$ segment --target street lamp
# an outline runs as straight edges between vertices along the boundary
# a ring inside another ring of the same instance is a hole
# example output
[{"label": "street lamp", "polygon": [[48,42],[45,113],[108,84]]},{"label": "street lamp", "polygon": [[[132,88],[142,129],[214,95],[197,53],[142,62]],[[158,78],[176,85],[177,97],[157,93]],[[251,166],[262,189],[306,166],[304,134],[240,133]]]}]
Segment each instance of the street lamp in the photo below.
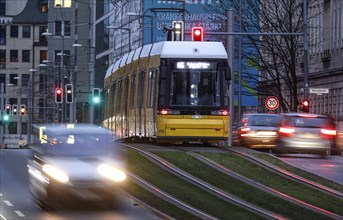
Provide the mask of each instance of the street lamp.
[{"label": "street lamp", "polygon": [[[77,48],[82,47],[88,48],[89,55],[88,60],[89,67],[88,65],[89,71],[89,87],[87,93],[87,94],[91,94],[95,84],[95,70],[94,61],[95,51],[90,51],[92,50],[90,49],[95,50],[95,47],[91,46],[92,45],[84,46],[83,45],[78,43],[75,43],[72,45],[75,49],[75,57],[77,53]],[[94,105],[90,102],[87,101],[87,105],[90,105],[89,112],[89,121],[92,125],[94,122]],[[75,121],[76,117],[76,99],[75,99],[71,106],[71,112],[73,112],[73,118]],[[84,108],[82,106],[82,119],[85,120]],[[79,90],[75,87],[77,86],[75,83],[74,90],[74,91],[78,91]],[[75,59],[75,66],[77,66],[77,62]],[[89,96],[88,99],[86,100],[89,100]]]},{"label": "street lamp", "polygon": [[[153,43],[154,42],[153,37],[153,16],[147,15],[142,15],[138,13],[134,12],[128,12],[127,15],[130,16],[134,16],[142,18],[146,17],[150,18],[150,43]],[[144,37],[144,31],[143,33],[143,39]]]}]

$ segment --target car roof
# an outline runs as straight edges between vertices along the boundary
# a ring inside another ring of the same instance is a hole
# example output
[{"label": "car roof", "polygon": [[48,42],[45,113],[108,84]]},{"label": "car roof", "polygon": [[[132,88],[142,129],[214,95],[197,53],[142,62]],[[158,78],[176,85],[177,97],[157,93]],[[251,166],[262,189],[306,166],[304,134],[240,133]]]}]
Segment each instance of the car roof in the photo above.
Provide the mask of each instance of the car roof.
[{"label": "car roof", "polygon": [[110,134],[110,132],[108,129],[98,126],[90,124],[46,124],[42,125],[36,125],[36,127],[43,127],[44,133],[57,135],[70,134]]},{"label": "car roof", "polygon": [[245,118],[249,116],[256,116],[254,115],[258,116],[260,115],[264,116],[279,117],[280,117],[280,114],[276,114],[264,113],[248,113],[244,115],[243,118]]},{"label": "car roof", "polygon": [[310,117],[316,117],[329,118],[329,116],[321,114],[307,113],[291,112],[293,113],[282,113],[283,116],[300,116],[307,117],[305,116]]}]

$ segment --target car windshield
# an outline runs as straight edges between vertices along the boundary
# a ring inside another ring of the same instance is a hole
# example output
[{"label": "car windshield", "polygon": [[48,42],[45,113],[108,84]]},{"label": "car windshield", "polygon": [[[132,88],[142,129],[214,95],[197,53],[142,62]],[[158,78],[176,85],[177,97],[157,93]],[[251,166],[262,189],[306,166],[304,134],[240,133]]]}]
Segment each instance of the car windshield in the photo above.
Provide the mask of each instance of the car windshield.
[{"label": "car windshield", "polygon": [[58,135],[52,136],[46,139],[46,143],[42,144],[43,150],[46,154],[53,156],[96,156],[105,155],[109,153],[111,147],[111,141],[108,135],[102,134],[68,134],[63,135]]},{"label": "car windshield", "polygon": [[248,125],[253,126],[269,126],[276,127],[280,125],[281,121],[281,117],[269,115],[251,115],[248,120]]},{"label": "car windshield", "polygon": [[333,127],[333,125],[328,118],[324,118],[302,117],[291,117],[286,120],[286,124],[290,126],[297,127],[317,128],[329,127]]}]

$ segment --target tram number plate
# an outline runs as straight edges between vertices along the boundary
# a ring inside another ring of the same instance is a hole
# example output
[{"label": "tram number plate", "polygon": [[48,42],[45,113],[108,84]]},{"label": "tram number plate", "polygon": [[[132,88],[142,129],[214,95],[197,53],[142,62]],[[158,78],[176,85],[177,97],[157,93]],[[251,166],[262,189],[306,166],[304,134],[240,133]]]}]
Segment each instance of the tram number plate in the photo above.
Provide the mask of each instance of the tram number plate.
[{"label": "tram number plate", "polygon": [[198,119],[201,118],[201,115],[192,115],[193,120],[194,119]]}]

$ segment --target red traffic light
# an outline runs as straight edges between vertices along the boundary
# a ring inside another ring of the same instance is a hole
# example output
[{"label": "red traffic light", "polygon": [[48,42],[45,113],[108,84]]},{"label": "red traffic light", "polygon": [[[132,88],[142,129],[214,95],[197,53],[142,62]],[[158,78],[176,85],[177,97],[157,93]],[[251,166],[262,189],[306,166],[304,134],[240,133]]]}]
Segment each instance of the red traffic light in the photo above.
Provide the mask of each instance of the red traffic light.
[{"label": "red traffic light", "polygon": [[203,41],[203,28],[201,27],[193,27],[192,30],[192,40],[195,41]]},{"label": "red traffic light", "polygon": [[310,104],[309,100],[303,100],[302,104],[304,108],[305,107],[309,107],[310,105]]},{"label": "red traffic light", "polygon": [[310,105],[310,101],[308,99],[304,99],[306,100],[303,100],[301,104],[302,104],[302,111],[306,113],[310,112],[309,111]]},{"label": "red traffic light", "polygon": [[63,89],[61,88],[56,88],[55,91],[55,102],[58,103],[62,103],[63,101]]}]

